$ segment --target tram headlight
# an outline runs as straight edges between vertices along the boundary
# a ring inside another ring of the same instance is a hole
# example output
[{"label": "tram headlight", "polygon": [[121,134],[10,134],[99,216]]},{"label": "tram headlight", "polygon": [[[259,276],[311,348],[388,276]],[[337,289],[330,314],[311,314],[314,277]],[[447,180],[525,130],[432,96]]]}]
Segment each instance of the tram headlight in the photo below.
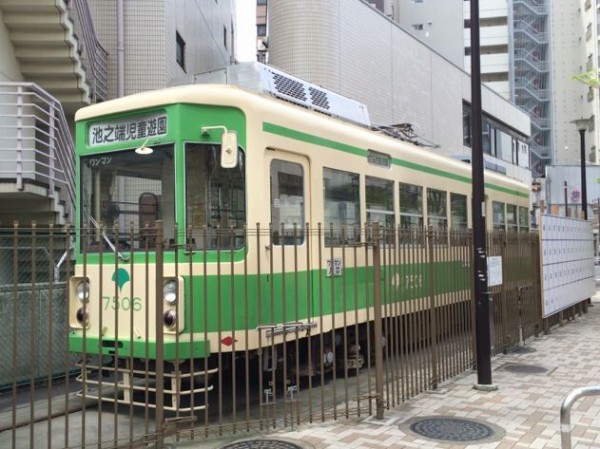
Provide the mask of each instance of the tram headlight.
[{"label": "tram headlight", "polygon": [[88,315],[84,308],[79,308],[76,313],[76,318],[78,323],[83,326],[87,325],[88,319]]},{"label": "tram headlight", "polygon": [[170,305],[174,305],[177,300],[177,284],[175,280],[169,280],[164,284],[163,289],[163,297],[165,302]]},{"label": "tram headlight", "polygon": [[87,280],[83,280],[77,284],[76,289],[77,296],[80,302],[87,302],[89,299],[90,290],[89,283]]},{"label": "tram headlight", "polygon": [[164,324],[167,328],[172,329],[176,327],[177,323],[177,319],[176,312],[173,310],[168,310],[163,316],[163,320]]}]

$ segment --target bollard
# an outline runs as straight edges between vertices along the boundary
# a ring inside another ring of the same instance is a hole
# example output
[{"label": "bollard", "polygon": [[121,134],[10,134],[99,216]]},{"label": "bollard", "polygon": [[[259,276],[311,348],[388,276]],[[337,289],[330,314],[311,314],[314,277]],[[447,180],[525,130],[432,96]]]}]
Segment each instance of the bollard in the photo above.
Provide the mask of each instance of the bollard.
[{"label": "bollard", "polygon": [[571,427],[570,416],[571,408],[578,399],[582,397],[600,395],[600,386],[592,386],[590,387],[584,387],[578,388],[570,392],[564,400],[561,407],[560,414],[561,444],[561,449],[571,449]]}]

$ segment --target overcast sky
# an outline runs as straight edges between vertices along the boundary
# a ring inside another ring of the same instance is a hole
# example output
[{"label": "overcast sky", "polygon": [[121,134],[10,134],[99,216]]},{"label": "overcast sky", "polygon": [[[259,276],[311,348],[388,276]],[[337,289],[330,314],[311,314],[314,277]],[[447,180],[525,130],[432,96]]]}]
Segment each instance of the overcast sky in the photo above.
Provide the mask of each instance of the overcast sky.
[{"label": "overcast sky", "polygon": [[256,60],[255,56],[256,52],[256,0],[235,0],[236,6],[237,36],[237,58],[240,62]]}]

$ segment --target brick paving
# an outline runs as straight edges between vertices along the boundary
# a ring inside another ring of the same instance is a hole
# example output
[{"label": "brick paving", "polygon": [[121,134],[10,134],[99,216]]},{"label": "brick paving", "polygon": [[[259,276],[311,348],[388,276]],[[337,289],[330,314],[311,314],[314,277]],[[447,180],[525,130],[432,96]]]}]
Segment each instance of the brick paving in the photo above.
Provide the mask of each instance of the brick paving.
[{"label": "brick paving", "polygon": [[[466,373],[442,385],[442,394],[422,394],[393,409],[386,410],[382,422],[371,417],[340,420],[323,424],[304,425],[293,431],[283,430],[268,437],[284,439],[318,449],[339,449],[343,448],[362,449],[396,448],[443,449],[475,448],[486,449],[516,449],[523,448],[542,449],[561,448],[560,409],[565,396],[575,388],[600,385],[600,294],[593,298],[587,313],[552,329],[550,333],[525,341],[534,351],[515,352],[494,357],[492,361],[494,391],[482,391],[472,388],[478,379],[475,372]],[[406,424],[409,419],[430,416],[466,418],[499,427],[499,440],[469,444],[428,439],[411,432]],[[571,415],[572,449],[600,448],[600,396],[580,398],[574,405]],[[548,371],[538,374],[520,373],[503,369],[506,364],[524,364],[544,367]]]}]

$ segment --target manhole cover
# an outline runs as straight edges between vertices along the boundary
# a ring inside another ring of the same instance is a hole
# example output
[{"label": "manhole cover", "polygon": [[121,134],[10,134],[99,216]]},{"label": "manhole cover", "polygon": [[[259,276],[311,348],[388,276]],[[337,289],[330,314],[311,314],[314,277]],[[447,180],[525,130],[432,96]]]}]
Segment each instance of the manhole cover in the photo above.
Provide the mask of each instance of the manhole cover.
[{"label": "manhole cover", "polygon": [[231,443],[221,447],[220,449],[303,449],[302,446],[287,441],[271,439],[255,439],[251,440],[247,440],[236,442]]},{"label": "manhole cover", "polygon": [[504,370],[517,373],[534,374],[542,374],[547,372],[548,370],[541,366],[534,365],[514,364],[507,364],[504,366]]},{"label": "manhole cover", "polygon": [[438,440],[456,442],[481,442],[481,440],[493,441],[499,437],[498,433],[504,433],[503,430],[495,426],[486,424],[476,421],[451,417],[428,417],[426,418],[415,418],[410,425],[409,429],[418,435],[428,438]]}]

